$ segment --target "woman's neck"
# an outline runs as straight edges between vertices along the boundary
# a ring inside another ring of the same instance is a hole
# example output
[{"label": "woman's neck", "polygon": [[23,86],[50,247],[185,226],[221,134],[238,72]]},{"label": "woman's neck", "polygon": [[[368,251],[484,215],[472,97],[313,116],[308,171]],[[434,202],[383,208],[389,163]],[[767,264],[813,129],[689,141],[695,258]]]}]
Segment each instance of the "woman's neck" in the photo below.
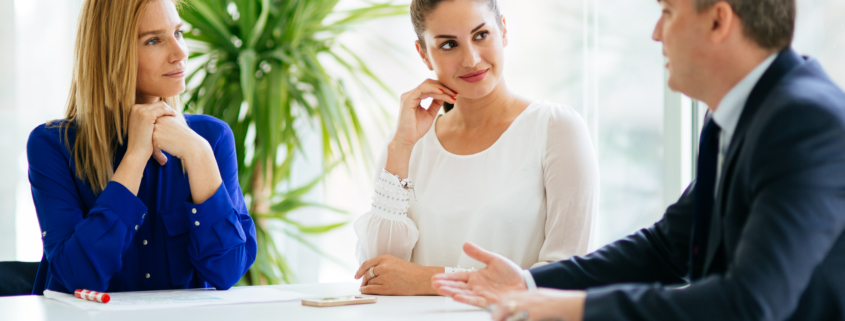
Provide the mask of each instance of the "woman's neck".
[{"label": "woman's neck", "polygon": [[477,99],[464,98],[459,96],[454,108],[448,113],[452,115],[452,124],[467,129],[473,129],[498,122],[502,120],[502,116],[509,113],[519,99],[508,90],[504,80],[501,80],[494,88],[492,92],[485,96]]},{"label": "woman's neck", "polygon": [[139,93],[137,95],[136,93],[136,98],[135,103],[138,104],[152,104],[157,102],[161,100],[161,98],[156,96],[152,96]]}]

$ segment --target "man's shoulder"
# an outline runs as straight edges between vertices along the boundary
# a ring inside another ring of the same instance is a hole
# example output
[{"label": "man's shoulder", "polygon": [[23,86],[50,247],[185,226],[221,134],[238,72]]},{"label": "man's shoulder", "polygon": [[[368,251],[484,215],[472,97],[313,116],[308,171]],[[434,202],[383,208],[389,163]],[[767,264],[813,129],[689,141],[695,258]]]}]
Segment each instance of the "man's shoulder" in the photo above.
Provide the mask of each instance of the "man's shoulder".
[{"label": "man's shoulder", "polygon": [[771,131],[766,129],[775,126],[780,127],[780,132],[785,134],[801,128],[825,126],[833,129],[838,127],[845,131],[845,94],[840,87],[835,84],[826,73],[818,61],[812,58],[803,57],[801,61],[790,68],[774,83],[760,101],[760,107],[754,113],[750,122],[749,131],[753,132],[762,130]]},{"label": "man's shoulder", "polygon": [[834,83],[815,59],[808,59],[804,63],[790,71],[773,89],[766,101],[767,105],[780,112],[805,111],[807,115],[815,112],[828,114],[832,117],[845,119],[845,94],[839,86]]},{"label": "man's shoulder", "polygon": [[748,141],[745,145],[754,149],[753,158],[761,162],[772,163],[788,163],[795,165],[825,162],[832,157],[845,157],[845,93],[826,75],[821,67],[816,61],[808,60],[785,75],[771,90],[752,119],[748,128]]}]

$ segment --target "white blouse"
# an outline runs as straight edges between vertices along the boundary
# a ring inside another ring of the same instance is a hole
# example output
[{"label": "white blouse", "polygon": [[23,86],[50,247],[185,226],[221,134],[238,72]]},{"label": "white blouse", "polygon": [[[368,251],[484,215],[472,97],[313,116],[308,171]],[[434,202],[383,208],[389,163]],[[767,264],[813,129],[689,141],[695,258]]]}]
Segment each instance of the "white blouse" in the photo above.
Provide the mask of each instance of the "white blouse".
[{"label": "white blouse", "polygon": [[[358,237],[356,254],[360,263],[377,256],[388,254],[425,266],[483,268],[484,264],[470,258],[462,251],[462,244],[468,241],[513,260],[523,268],[529,268],[587,253],[598,206],[599,194],[599,175],[598,166],[586,125],[578,113],[569,107],[540,100],[531,104],[518,116],[494,144],[484,151],[470,155],[454,155],[442,147],[435,133],[436,124],[414,145],[409,168],[409,178],[415,186],[409,191],[400,187],[398,178],[382,170],[375,175],[376,188],[372,210],[357,219],[353,226]],[[387,158],[385,149],[376,168],[384,168]]]}]

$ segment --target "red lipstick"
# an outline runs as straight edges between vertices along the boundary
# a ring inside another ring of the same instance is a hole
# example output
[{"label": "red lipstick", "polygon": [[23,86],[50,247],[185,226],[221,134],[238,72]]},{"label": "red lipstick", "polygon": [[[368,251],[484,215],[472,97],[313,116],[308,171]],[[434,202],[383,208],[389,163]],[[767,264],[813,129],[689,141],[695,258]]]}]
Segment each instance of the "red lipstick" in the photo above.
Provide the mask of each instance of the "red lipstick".
[{"label": "red lipstick", "polygon": [[490,68],[478,71],[465,74],[466,75],[459,76],[461,79],[470,83],[474,83],[478,82],[482,80],[486,77],[486,75],[489,70],[489,69]]}]

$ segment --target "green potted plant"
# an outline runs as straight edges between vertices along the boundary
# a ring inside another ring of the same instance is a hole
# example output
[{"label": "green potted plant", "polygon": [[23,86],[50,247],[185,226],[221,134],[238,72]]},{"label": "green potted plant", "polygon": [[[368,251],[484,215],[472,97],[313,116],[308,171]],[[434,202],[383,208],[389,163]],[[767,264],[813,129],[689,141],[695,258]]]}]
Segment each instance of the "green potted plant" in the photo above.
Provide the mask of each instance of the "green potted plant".
[{"label": "green potted plant", "polygon": [[[256,261],[239,284],[266,284],[291,283],[294,278],[284,256],[274,245],[272,222],[281,222],[283,227],[279,231],[322,253],[301,235],[323,233],[344,225],[346,221],[320,226],[308,226],[288,217],[289,212],[304,207],[315,206],[338,210],[303,200],[303,196],[317,185],[334,166],[355,153],[369,154],[364,134],[355,105],[347,96],[348,89],[338,77],[327,71],[323,64],[324,59],[332,59],[358,79],[368,79],[387,89],[354,53],[335,41],[338,35],[348,31],[351,25],[376,18],[409,13],[407,6],[391,3],[370,3],[365,7],[345,11],[335,10],[338,0],[186,0],[180,11],[181,17],[191,28],[184,34],[191,48],[189,65],[201,65],[188,75],[189,88],[185,95],[187,111],[212,115],[227,122],[233,130],[238,158],[239,179],[250,213],[256,222],[258,249]],[[284,189],[280,187],[290,180],[292,159],[303,151],[300,139],[304,124],[314,125],[309,130],[321,133],[324,173],[303,186]]]}]

